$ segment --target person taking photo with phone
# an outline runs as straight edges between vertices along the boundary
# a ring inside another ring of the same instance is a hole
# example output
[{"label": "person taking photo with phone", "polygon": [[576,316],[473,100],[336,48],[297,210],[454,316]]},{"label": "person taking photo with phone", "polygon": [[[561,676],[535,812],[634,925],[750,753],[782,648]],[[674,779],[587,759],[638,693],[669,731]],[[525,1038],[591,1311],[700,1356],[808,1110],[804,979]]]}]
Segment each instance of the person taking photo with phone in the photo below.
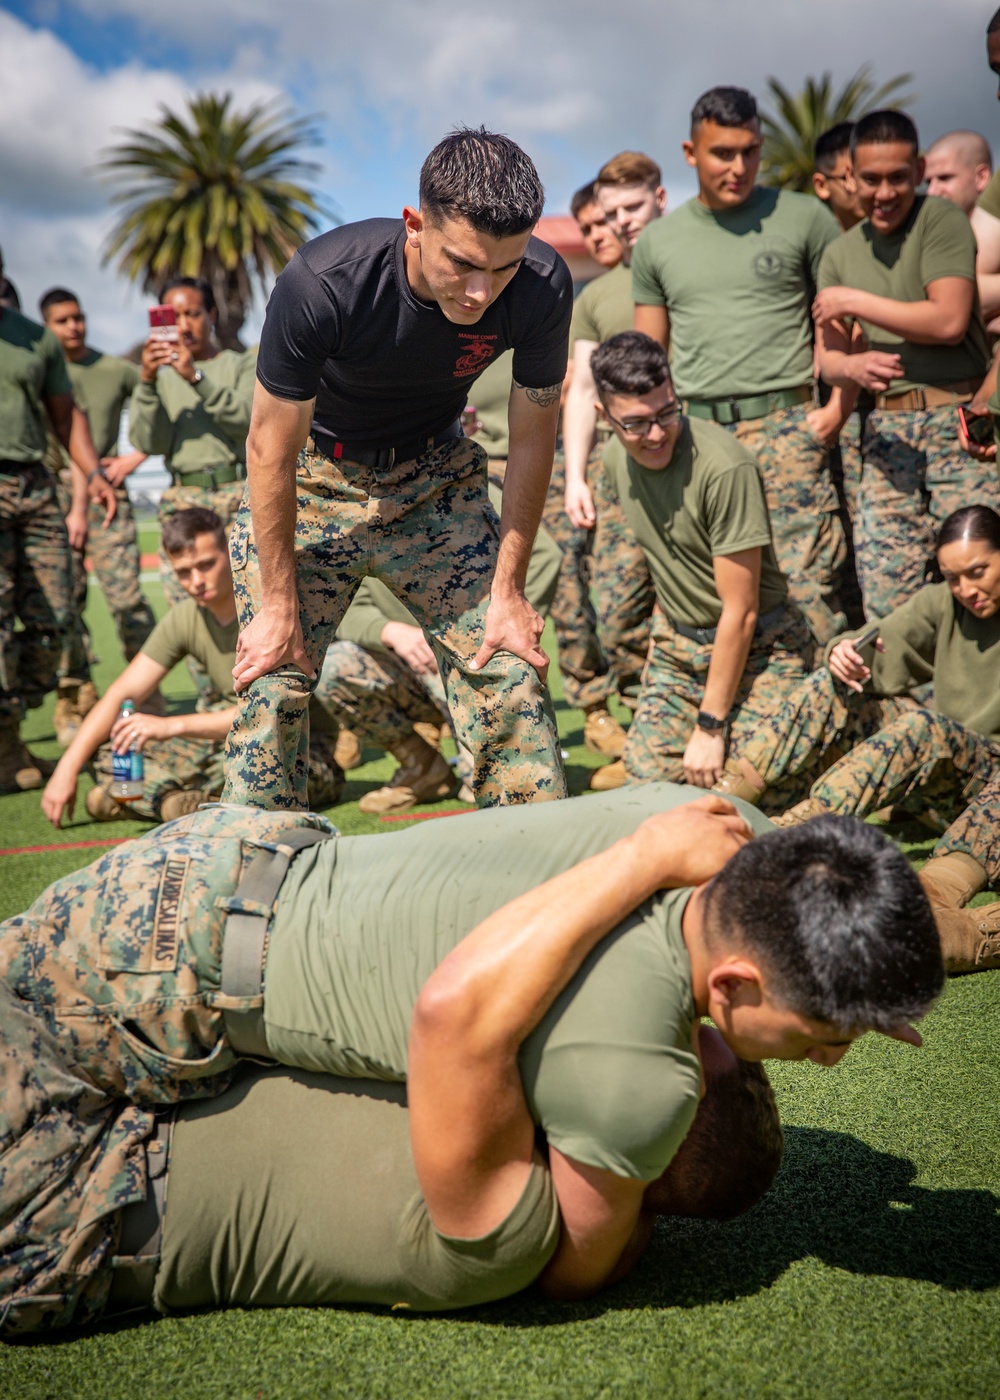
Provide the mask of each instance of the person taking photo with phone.
[{"label": "person taking photo with phone", "polygon": [[[837,639],[827,650],[826,662],[764,719],[714,788],[755,803],[776,783],[796,774],[817,775],[808,797],[774,821],[783,827],[831,813],[861,817],[892,805],[904,809],[942,834],[920,877],[934,909],[949,911],[951,934],[945,957],[951,971],[1000,965],[1000,919],[984,932],[993,947],[984,950],[980,911],[958,918],[956,912],[986,885],[1000,886],[1000,729],[1000,514],[981,504],[959,510],[946,519],[938,535],[935,559],[943,581],[926,585],[872,628]],[[934,701],[918,706],[908,692],[929,683]]]}]

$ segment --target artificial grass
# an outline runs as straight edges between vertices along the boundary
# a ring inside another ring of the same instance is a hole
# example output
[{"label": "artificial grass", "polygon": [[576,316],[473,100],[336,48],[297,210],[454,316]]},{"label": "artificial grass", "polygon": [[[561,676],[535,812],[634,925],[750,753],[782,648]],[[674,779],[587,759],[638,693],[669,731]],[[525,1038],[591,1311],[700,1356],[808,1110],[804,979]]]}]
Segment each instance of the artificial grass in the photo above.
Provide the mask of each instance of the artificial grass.
[{"label": "artificial grass", "polygon": [[[359,1310],[247,1311],[113,1325],[95,1332],[0,1348],[0,1395],[26,1400],[121,1400],[211,1396],[272,1400],[423,1397],[777,1397],[807,1400],[994,1397],[1000,1393],[1000,1107],[1000,972],[955,979],[925,1024],[922,1051],[869,1035],[833,1070],[784,1063],[768,1066],[786,1127],[786,1159],[776,1186],[754,1211],[736,1223],[660,1222],[649,1252],[629,1279],[586,1305],[554,1305],[523,1298],[441,1319]],[[93,824],[80,807],[74,825],[57,834],[40,818],[37,793],[0,798],[0,847],[122,837],[148,828],[138,823]],[[84,864],[100,850],[70,849],[3,857],[0,917],[19,911],[52,879]],[[357,797],[388,775],[392,762],[381,757],[350,774],[349,801],[330,812],[344,832],[399,829],[357,812]],[[556,676],[557,706],[573,790],[581,791],[594,758],[583,751],[580,716],[563,706]],[[92,587],[89,611],[96,648],[103,658],[96,677],[105,684],[119,663],[99,592]],[[40,753],[56,756],[49,708],[32,716],[27,732]],[[918,827],[893,831],[915,858],[925,857],[932,842]],[[166,688],[172,704],[190,703],[191,688],[180,669]]]}]

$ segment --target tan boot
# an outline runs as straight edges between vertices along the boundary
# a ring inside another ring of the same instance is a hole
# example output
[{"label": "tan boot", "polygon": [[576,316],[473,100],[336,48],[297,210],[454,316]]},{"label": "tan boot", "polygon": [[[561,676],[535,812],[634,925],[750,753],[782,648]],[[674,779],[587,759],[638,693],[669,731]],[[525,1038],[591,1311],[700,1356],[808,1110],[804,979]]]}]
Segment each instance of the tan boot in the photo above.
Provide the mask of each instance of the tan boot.
[{"label": "tan boot", "polygon": [[584,729],[584,745],[587,750],[613,759],[621,758],[627,735],[626,731],[622,726],[610,713],[606,706],[600,706],[586,711]]},{"label": "tan boot", "polygon": [[75,680],[65,679],[58,682],[53,718],[53,723],[57,741],[65,749],[72,741],[79,727],[80,717],[77,712],[77,701],[82,683]]},{"label": "tan boot", "polygon": [[596,791],[607,791],[616,789],[626,785],[628,778],[623,760],[620,759],[612,763],[593,771],[589,784],[590,789]]},{"label": "tan boot", "polygon": [[729,797],[737,797],[755,806],[758,805],[766,789],[765,782],[751,765],[744,759],[731,758],[726,760],[722,777],[714,784],[711,790]]},{"label": "tan boot", "polygon": [[962,908],[987,884],[987,872],[975,859],[964,853],[955,851],[931,857],[917,874],[933,910]]},{"label": "tan boot", "polygon": [[88,814],[93,820],[101,822],[132,819],[128,805],[120,803],[103,787],[96,785],[87,792],[85,800],[85,807]]},{"label": "tan boot", "polygon": [[816,798],[810,797],[798,803],[780,815],[772,818],[773,826],[783,829],[794,827],[823,816],[831,815],[831,810]]},{"label": "tan boot", "polygon": [[54,770],[54,765],[31,754],[20,738],[18,720],[11,718],[0,721],[0,794],[40,789]]},{"label": "tan boot", "polygon": [[349,729],[341,728],[337,738],[334,757],[341,768],[345,772],[358,767],[361,763],[361,747],[357,736]]},{"label": "tan boot", "polygon": [[455,794],[457,781],[450,767],[440,753],[427,744],[418,734],[414,734],[391,749],[400,765],[387,786],[365,795],[359,802],[359,810],[369,814],[379,814],[392,811],[404,811],[420,803],[440,801]]},{"label": "tan boot", "polygon": [[440,750],[442,735],[444,731],[443,726],[425,721],[416,721],[413,726],[414,730],[431,748]]},{"label": "tan boot", "polygon": [[988,970],[1000,968],[1000,901],[972,909],[938,908],[934,910],[945,968],[951,974]]},{"label": "tan boot", "polygon": [[194,812],[204,803],[208,803],[214,801],[210,793],[200,790],[176,790],[168,793],[163,797],[160,806],[160,820],[165,823]]}]

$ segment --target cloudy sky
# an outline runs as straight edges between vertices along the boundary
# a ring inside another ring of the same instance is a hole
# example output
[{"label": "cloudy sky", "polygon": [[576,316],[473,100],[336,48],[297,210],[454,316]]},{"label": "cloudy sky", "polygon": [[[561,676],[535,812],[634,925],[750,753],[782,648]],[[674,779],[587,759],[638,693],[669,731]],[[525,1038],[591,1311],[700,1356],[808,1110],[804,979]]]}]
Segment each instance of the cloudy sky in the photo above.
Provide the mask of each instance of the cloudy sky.
[{"label": "cloudy sky", "polygon": [[396,212],[415,196],[418,170],[425,151],[454,123],[487,123],[516,137],[534,157],[545,181],[550,212],[565,210],[570,194],[616,149],[641,147],[662,162],[671,207],[694,192],[680,149],[691,105],[702,90],[719,82],[748,86],[761,97],[772,73],[792,89],[828,68],[839,84],[869,61],[879,81],[911,71],[918,99],[911,110],[925,143],[954,126],[982,130],[1000,151],[1000,109],[985,58],[984,32],[994,5],[974,0],[705,0],[685,6],[663,0],[505,0],[493,6],[442,0],[293,0],[17,0],[0,6],[0,248],[27,311],[55,281],[77,288],[89,311],[93,343],[119,350],[142,334],[146,299],[100,263],[100,248],[110,226],[106,189],[91,171],[98,154],[120,130],[156,117],[160,103],[177,107],[192,90],[231,91],[239,102],[284,94],[302,114],[320,113],[320,191],[346,220]]}]

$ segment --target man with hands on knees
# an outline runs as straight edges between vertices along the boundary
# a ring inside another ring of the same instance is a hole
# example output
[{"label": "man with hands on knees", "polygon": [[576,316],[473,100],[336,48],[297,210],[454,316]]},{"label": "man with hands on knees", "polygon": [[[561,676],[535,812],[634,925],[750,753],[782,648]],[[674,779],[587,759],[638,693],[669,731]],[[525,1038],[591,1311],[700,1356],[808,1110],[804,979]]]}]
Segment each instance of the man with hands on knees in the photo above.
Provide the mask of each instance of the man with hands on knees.
[{"label": "man with hands on knees", "polygon": [[[276,282],[263,328],[248,445],[249,498],[237,518],[232,545],[241,627],[234,678],[241,705],[227,748],[226,800],[272,809],[301,810],[306,800],[307,702],[322,656],[363,576],[378,576],[405,602],[432,639],[460,739],[474,755],[476,798],[482,804],[521,803],[566,795],[554,718],[543,682],[548,660],[538,645],[543,623],[524,595],[525,574],[551,471],[572,301],[570,273],[553,249],[531,237],[544,201],[534,164],[508,137],[463,128],[439,142],[421,168],[419,208],[405,207],[402,220],[370,220],[332,230],[300,248]],[[487,503],[483,451],[464,437],[459,421],[468,388],[491,361],[510,347],[514,353],[509,408],[510,446],[501,521]]]},{"label": "man with hands on knees", "polygon": [[813,649],[807,626],[787,595],[787,585],[774,557],[768,509],[757,465],[744,447],[718,425],[684,415],[674,387],[665,351],[651,338],[634,331],[615,336],[594,352],[592,368],[599,397],[598,412],[614,433],[605,451],[604,467],[646,558],[655,584],[659,609],[653,620],[652,643],[639,704],[623,750],[623,777],[642,782],[664,778],[709,787],[721,776],[729,747],[737,747],[779,698],[805,676]]}]

